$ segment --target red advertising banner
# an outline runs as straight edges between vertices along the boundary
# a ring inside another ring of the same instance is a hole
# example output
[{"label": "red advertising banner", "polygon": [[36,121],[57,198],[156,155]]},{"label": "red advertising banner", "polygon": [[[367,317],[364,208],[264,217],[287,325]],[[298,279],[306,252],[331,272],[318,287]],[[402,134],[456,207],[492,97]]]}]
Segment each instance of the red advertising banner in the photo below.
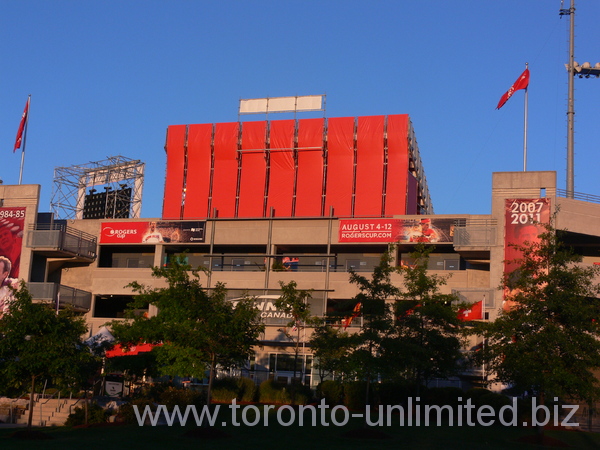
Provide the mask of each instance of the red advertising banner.
[{"label": "red advertising banner", "polygon": [[191,243],[199,243],[204,242],[205,238],[206,221],[186,221],[182,222],[160,221],[151,221],[149,222],[103,222],[101,225],[100,243]]},{"label": "red advertising banner", "polygon": [[150,352],[154,347],[163,345],[161,343],[155,344],[142,343],[137,345],[130,346],[126,351],[124,347],[119,344],[114,345],[111,349],[106,350],[105,355],[108,359],[109,358],[124,356],[131,356],[138,355],[145,352]]},{"label": "red advertising banner", "polygon": [[[518,261],[522,256],[520,251],[513,246],[516,245],[520,246],[539,243],[540,239],[539,235],[546,231],[544,226],[550,222],[550,200],[546,198],[539,198],[535,199],[505,199],[505,236],[504,240],[505,254],[504,273],[509,274],[515,272],[519,267]],[[505,299],[503,306],[504,311],[511,309],[511,302]],[[505,289],[504,296],[513,294],[510,289]]]},{"label": "red advertising banner", "polygon": [[396,219],[348,219],[339,221],[339,229],[338,242],[394,242],[400,230],[400,221]]},{"label": "red advertising banner", "polygon": [[427,243],[449,243],[453,241],[455,219],[435,219],[422,217],[417,219],[354,219],[340,220],[338,242],[374,242]]},{"label": "red advertising banner", "polygon": [[12,291],[11,287],[18,288],[18,281],[22,244],[26,207],[0,207],[0,318],[7,309],[12,298]]}]

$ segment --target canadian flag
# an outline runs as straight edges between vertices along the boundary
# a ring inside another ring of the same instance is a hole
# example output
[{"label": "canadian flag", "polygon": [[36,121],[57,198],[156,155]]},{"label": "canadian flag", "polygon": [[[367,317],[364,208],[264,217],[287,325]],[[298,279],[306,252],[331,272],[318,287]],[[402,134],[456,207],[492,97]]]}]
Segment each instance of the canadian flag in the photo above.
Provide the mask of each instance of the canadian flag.
[{"label": "canadian flag", "polygon": [[464,321],[480,320],[483,319],[483,300],[472,304],[469,309],[460,309],[457,316],[459,320]]}]

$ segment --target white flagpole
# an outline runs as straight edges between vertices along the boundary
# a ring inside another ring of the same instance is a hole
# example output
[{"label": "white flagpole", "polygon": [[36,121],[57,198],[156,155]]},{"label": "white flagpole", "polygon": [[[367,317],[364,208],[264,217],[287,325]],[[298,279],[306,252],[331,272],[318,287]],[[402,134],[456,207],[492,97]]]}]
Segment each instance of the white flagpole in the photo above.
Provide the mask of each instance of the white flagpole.
[{"label": "white flagpole", "polygon": [[[527,171],[527,138],[528,116],[528,85],[525,89],[524,112],[524,165],[523,172]],[[526,71],[528,68],[528,63],[526,63]]]},{"label": "white flagpole", "polygon": [[20,168],[19,179],[19,183],[17,184],[21,185],[22,184],[22,180],[24,161],[26,142],[26,140],[28,125],[30,109],[30,105],[31,95],[28,96],[27,107],[27,112],[25,124],[23,132],[23,142],[21,159]]}]

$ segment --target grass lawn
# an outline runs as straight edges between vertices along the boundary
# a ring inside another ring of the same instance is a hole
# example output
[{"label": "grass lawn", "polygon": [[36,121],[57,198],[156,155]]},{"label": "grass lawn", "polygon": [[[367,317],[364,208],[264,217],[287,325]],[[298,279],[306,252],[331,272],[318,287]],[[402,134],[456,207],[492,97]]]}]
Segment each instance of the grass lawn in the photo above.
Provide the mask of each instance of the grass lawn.
[{"label": "grass lawn", "polygon": [[[125,449],[209,449],[238,448],[251,449],[272,448],[312,450],[323,449],[384,449],[397,448],[466,450],[471,449],[511,449],[560,448],[556,447],[543,447],[526,443],[519,439],[535,435],[535,429],[529,428],[494,426],[489,427],[447,426],[402,426],[397,425],[377,427],[365,431],[362,419],[352,419],[345,427],[297,425],[284,427],[271,420],[269,426],[258,425],[236,427],[232,425],[201,429],[195,426],[144,426],[112,424],[82,428],[55,427],[37,429],[47,434],[51,439],[39,440],[25,440],[16,438],[11,435],[20,429],[0,429],[0,450],[46,449],[51,450],[84,449],[88,450]],[[578,449],[600,449],[600,434],[563,430],[546,430],[545,434],[554,443]],[[218,437],[197,436],[207,431],[222,434]],[[367,433],[377,435],[366,439]],[[231,420],[228,413],[225,420]]]}]

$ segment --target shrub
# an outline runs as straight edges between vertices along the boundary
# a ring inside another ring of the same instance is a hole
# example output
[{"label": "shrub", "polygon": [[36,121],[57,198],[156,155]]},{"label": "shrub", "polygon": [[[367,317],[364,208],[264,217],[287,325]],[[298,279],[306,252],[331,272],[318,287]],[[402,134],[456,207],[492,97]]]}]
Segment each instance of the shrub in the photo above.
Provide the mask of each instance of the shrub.
[{"label": "shrub", "polygon": [[267,380],[262,382],[259,388],[259,401],[263,403],[290,404],[302,405],[309,403],[312,399],[312,392],[310,387],[302,385],[290,385],[279,383],[273,380]]},{"label": "shrub", "polygon": [[225,378],[217,379],[213,381],[213,386],[211,392],[212,401],[218,402],[229,403],[234,399],[237,399],[239,390],[237,380],[233,378],[227,377]]},{"label": "shrub", "polygon": [[238,393],[237,400],[245,402],[251,402],[255,400],[257,389],[256,385],[252,379],[245,377],[241,377],[236,380],[238,389]]},{"label": "shrub", "polygon": [[259,401],[263,403],[289,403],[291,399],[286,385],[277,382],[273,380],[264,380],[259,387]]},{"label": "shrub", "polygon": [[[367,386],[365,381],[355,381],[343,384],[344,400],[344,405],[351,409],[364,409],[366,400],[366,388]],[[370,394],[372,399],[374,394],[373,389],[371,389]]]},{"label": "shrub", "polygon": [[134,393],[133,397],[138,398],[143,398],[157,402],[159,401],[160,397],[165,391],[171,387],[167,384],[158,382],[158,383],[144,385]]},{"label": "shrub", "polygon": [[489,390],[484,388],[478,388],[480,387],[477,388],[472,388],[468,390],[465,392],[465,396],[467,399],[470,398],[472,404],[478,407],[482,405],[481,401],[481,397],[482,397],[493,392]]},{"label": "shrub", "polygon": [[187,389],[181,389],[170,387],[159,395],[158,404],[164,404],[169,411],[177,405],[180,407],[188,405],[193,405],[200,406],[206,403],[205,393]]},{"label": "shrub", "polygon": [[342,402],[343,398],[343,386],[341,382],[334,380],[324,380],[319,386],[318,390],[320,397],[325,399],[326,403],[329,405],[336,405]]},{"label": "shrub", "polygon": [[133,406],[137,406],[140,416],[145,411],[146,406],[150,406],[151,410],[154,411],[156,410],[156,406],[150,399],[144,398],[139,398],[129,403],[121,405],[118,411],[116,421],[119,422],[129,424],[138,424],[137,419]]},{"label": "shrub", "polygon": [[465,393],[461,388],[455,387],[447,386],[449,387],[439,387],[429,388],[426,392],[425,396],[427,404],[434,405],[442,406],[446,405],[451,406],[455,406],[463,402],[459,402],[458,398],[465,398]]},{"label": "shrub", "polygon": [[[102,423],[107,422],[110,412],[102,408],[98,405],[94,403],[90,403],[88,406],[88,418],[87,423],[89,424]],[[68,417],[65,423],[66,426],[70,426],[85,425],[85,405],[78,407],[77,406],[74,410]]]},{"label": "shrub", "polygon": [[213,386],[211,394],[213,401],[226,403],[230,403],[233,399],[244,402],[252,402],[255,398],[257,389],[253,380],[246,377],[235,378],[231,377],[219,378],[213,382]]},{"label": "shrub", "polygon": [[417,384],[403,380],[399,380],[397,381],[387,381],[378,385],[377,393],[379,404],[386,405],[400,405],[405,403],[408,401],[408,397],[415,397],[417,390]]},{"label": "shrub", "polygon": [[497,393],[491,392],[481,396],[479,400],[480,400],[481,405],[487,405],[492,407],[497,414],[501,407],[508,405],[511,403],[509,398],[504,395]]},{"label": "shrub", "polygon": [[292,401],[295,405],[305,405],[311,402],[313,397],[313,393],[309,386],[298,384],[289,386],[289,390]]}]

